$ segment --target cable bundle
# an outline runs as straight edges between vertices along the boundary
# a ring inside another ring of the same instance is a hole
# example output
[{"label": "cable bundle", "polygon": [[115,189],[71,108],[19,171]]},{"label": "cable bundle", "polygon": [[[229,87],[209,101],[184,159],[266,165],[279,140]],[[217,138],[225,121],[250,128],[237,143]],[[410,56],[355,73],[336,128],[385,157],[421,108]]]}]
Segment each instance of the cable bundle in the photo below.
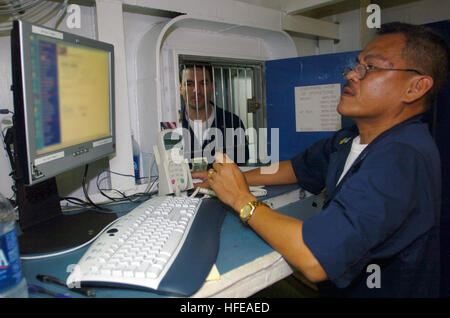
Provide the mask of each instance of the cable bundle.
[{"label": "cable bundle", "polygon": [[12,27],[13,20],[19,19],[27,21],[31,23],[44,24],[54,17],[58,16],[56,22],[58,22],[64,13],[68,0],[59,2],[40,0],[0,0],[0,35],[8,35]]}]

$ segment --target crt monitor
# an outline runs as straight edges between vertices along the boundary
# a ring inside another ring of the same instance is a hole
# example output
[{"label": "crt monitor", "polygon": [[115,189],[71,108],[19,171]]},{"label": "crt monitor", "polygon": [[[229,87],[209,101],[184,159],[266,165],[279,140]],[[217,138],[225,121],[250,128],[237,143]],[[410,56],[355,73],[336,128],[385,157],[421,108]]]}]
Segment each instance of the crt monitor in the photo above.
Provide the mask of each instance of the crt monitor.
[{"label": "crt monitor", "polygon": [[92,213],[69,217],[61,212],[55,177],[59,174],[108,156],[115,154],[114,79],[114,50],[113,45],[21,21],[14,21],[11,37],[11,47],[14,102],[14,172],[19,213],[19,222],[23,233],[19,238],[21,251],[40,252],[69,247],[78,243],[74,237],[80,232],[80,243],[84,240],[83,233],[97,232],[92,227],[98,221],[97,228],[101,226],[112,217]]}]

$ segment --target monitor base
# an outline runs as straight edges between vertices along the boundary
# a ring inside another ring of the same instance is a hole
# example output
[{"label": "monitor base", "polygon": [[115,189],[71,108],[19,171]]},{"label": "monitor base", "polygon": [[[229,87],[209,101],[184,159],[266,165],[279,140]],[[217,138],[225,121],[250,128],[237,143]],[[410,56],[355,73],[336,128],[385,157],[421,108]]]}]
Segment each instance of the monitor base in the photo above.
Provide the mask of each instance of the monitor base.
[{"label": "monitor base", "polygon": [[18,237],[20,254],[34,254],[51,253],[76,247],[85,243],[93,238],[110,223],[118,218],[115,213],[101,213],[87,210],[87,211],[74,214],[61,214],[56,216],[51,219],[32,227],[26,229]]}]

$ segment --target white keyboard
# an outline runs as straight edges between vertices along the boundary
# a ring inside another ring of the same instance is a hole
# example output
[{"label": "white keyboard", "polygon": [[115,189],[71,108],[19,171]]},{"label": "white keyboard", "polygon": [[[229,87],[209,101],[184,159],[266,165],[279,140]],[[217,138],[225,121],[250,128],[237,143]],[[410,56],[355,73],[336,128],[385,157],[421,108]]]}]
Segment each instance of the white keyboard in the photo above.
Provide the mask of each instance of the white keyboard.
[{"label": "white keyboard", "polygon": [[185,240],[202,201],[196,198],[182,197],[157,197],[148,200],[121,218],[104,232],[99,237],[89,248],[77,264],[67,280],[67,286],[77,286],[77,283],[84,282],[106,283],[148,288],[157,290],[160,283],[173,263]]}]

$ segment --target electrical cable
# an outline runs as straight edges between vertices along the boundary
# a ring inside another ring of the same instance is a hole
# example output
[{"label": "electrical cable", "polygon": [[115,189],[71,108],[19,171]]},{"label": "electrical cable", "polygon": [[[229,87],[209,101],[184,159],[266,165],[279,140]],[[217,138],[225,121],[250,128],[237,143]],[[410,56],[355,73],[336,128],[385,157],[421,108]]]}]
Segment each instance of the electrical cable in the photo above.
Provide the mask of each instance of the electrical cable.
[{"label": "electrical cable", "polygon": [[[113,214],[117,212],[113,211],[104,209],[98,209],[94,207],[91,206],[89,202],[84,201],[75,197],[62,197],[61,196],[60,201],[64,200],[76,205],[80,206],[90,211],[95,211],[93,212],[108,214]],[[73,202],[76,201],[78,202]]]},{"label": "electrical cable", "polygon": [[0,6],[0,35],[9,35],[11,28],[12,30],[13,20],[22,20],[37,24],[43,25],[56,16],[63,10],[64,3],[60,2],[37,0],[16,0],[1,1]]},{"label": "electrical cable", "polygon": [[88,163],[87,165],[86,163],[85,168],[82,181],[82,187],[85,197],[89,202],[91,205],[100,210],[106,211],[110,211],[109,209],[105,208],[103,208],[93,202],[90,198],[87,191],[86,184],[86,180],[88,169]]},{"label": "electrical cable", "polygon": [[54,28],[57,29],[57,27],[60,22],[60,21],[63,17],[66,11],[68,4],[68,0],[64,0],[64,1],[59,10],[57,14],[56,15],[55,23]]},{"label": "electrical cable", "polygon": [[195,197],[199,192],[201,188],[199,187],[197,188],[196,188],[194,192],[190,195],[191,198]]},{"label": "electrical cable", "polygon": [[[152,188],[152,187],[155,182],[151,183],[151,177],[150,180],[149,185],[146,190],[142,193],[138,194],[128,195],[116,189],[111,188],[105,189],[107,188],[101,188],[100,185],[102,181],[108,179],[108,176],[105,177],[101,179],[99,179],[102,173],[106,172],[122,176],[135,178],[135,176],[133,175],[124,174],[115,172],[105,169],[97,175],[97,179],[96,182],[97,188],[101,194],[113,202],[122,202],[125,200],[127,200],[131,202],[135,202],[134,198],[137,197],[148,195],[148,194]],[[103,191],[114,191],[118,193],[123,197],[121,198],[115,198],[108,195]],[[143,177],[139,179],[148,179],[147,177]]]},{"label": "electrical cable", "polygon": [[[148,174],[150,179],[147,187],[144,192],[150,192],[151,188],[152,188],[154,184],[153,182],[150,186],[151,176],[151,174],[153,166],[155,162],[155,155],[156,154],[152,153],[151,160],[149,166]],[[158,176],[156,176],[156,180],[158,180]]]}]

